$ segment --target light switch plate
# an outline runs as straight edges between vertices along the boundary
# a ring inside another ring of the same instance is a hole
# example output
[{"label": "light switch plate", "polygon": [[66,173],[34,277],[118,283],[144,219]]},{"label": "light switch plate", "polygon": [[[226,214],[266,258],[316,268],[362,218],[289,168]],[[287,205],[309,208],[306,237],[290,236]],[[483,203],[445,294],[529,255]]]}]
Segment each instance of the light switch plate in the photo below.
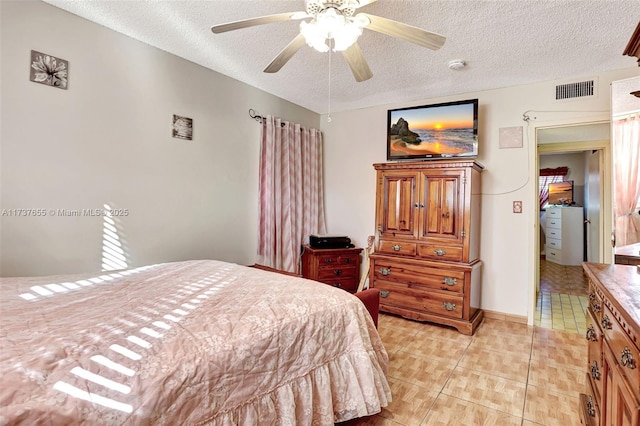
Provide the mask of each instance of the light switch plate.
[{"label": "light switch plate", "polygon": [[513,201],[513,213],[522,213],[522,201]]}]

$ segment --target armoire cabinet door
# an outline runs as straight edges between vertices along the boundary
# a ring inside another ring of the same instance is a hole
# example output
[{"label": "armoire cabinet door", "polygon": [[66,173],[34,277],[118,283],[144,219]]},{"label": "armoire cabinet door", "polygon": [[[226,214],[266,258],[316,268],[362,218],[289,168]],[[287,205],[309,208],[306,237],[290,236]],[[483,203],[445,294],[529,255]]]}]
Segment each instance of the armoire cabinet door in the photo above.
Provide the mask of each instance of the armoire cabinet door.
[{"label": "armoire cabinet door", "polygon": [[462,243],[463,237],[462,233],[464,212],[462,208],[464,204],[463,183],[464,171],[430,171],[421,173],[421,190],[419,204],[425,206],[420,211],[420,239],[435,239],[448,242]]},{"label": "armoire cabinet door", "polygon": [[385,238],[401,237],[408,238],[418,238],[418,233],[416,215],[419,210],[417,193],[418,177],[418,173],[414,172],[397,171],[388,171],[382,175],[378,183],[381,196],[378,197],[379,206],[377,210],[380,217],[377,218],[378,229],[380,237]]}]

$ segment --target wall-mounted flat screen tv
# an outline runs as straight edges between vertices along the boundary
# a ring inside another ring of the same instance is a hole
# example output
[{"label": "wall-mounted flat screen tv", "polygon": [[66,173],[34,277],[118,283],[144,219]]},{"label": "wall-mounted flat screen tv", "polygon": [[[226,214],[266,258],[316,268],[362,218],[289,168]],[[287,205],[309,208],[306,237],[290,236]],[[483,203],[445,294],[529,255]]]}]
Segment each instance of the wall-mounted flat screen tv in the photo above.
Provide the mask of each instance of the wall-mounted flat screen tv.
[{"label": "wall-mounted flat screen tv", "polygon": [[388,109],[387,161],[405,160],[455,158],[476,158],[478,154],[478,98],[460,101],[389,110]]},{"label": "wall-mounted flat screen tv", "polygon": [[551,205],[568,205],[573,203],[573,181],[564,181],[562,182],[548,183],[548,192],[549,196],[548,203]]}]

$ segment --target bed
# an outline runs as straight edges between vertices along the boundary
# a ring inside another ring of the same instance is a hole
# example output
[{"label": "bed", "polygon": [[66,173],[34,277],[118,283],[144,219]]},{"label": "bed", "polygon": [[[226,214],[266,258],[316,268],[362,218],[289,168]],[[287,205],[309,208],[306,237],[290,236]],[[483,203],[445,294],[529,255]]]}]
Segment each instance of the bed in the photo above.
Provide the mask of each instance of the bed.
[{"label": "bed", "polygon": [[159,264],[121,271],[92,274],[0,279],[0,362],[2,386],[0,390],[0,424],[50,424],[213,425],[300,424],[327,425],[377,413],[392,400],[386,376],[388,358],[372,319],[362,303],[354,296],[336,288],[308,280],[214,260],[201,260]]}]

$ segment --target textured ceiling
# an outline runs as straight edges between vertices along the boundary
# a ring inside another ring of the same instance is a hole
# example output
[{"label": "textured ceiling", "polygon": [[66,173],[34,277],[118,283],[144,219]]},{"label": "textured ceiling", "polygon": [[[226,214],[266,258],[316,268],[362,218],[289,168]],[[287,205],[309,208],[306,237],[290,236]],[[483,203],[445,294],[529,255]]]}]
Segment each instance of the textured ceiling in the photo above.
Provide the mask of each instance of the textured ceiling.
[{"label": "textured ceiling", "polygon": [[[629,0],[380,0],[359,10],[392,19],[444,35],[447,39],[443,47],[436,52],[367,29],[358,41],[374,75],[370,80],[357,84],[341,54],[319,53],[306,45],[277,74],[266,74],[261,71],[298,32],[299,21],[273,23],[216,35],[209,30],[212,25],[270,14],[305,10],[304,0],[116,1],[93,0],[85,1],[45,0],[46,2],[146,43],[263,90],[319,113],[330,111],[350,110],[378,105],[410,103],[417,100],[537,82],[591,76],[600,72],[635,67],[637,58],[621,55],[640,18],[640,1]],[[453,59],[463,59],[468,65],[460,71],[450,70],[447,65]]]}]

